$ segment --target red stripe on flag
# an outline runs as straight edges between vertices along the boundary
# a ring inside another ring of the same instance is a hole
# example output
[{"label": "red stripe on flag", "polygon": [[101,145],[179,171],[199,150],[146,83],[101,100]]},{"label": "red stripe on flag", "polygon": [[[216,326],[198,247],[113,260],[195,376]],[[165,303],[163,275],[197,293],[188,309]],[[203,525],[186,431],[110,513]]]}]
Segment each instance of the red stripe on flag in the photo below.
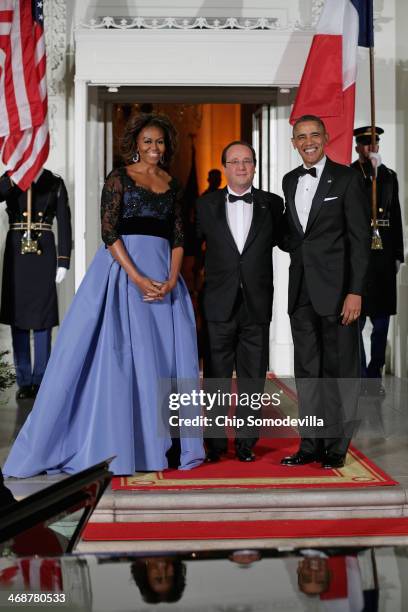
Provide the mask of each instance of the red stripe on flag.
[{"label": "red stripe on flag", "polygon": [[[15,172],[11,176],[23,191],[26,191],[37,176],[44,165],[47,159],[49,152],[49,136],[48,132],[45,137],[42,131],[46,130],[46,126],[41,126],[35,129],[35,133],[32,139],[29,149],[29,156],[26,151],[24,155],[24,162],[18,166]],[[27,169],[22,169],[23,164],[27,164]],[[44,138],[43,144],[40,144],[42,139]]]},{"label": "red stripe on flag", "polygon": [[342,35],[315,35],[308,56],[290,119],[292,125],[298,117],[307,114],[314,114],[322,118],[341,115],[343,106],[342,46]]},{"label": "red stripe on flag", "polygon": [[23,60],[25,89],[30,107],[31,117],[31,126],[38,126],[43,122],[44,118],[42,105],[38,87],[38,77],[35,73],[36,69],[35,64],[35,28],[33,24],[31,2],[20,2],[20,20],[21,44]]},{"label": "red stripe on flag", "polygon": [[353,138],[354,116],[355,106],[355,84],[343,92],[343,97],[342,112],[340,116],[336,117],[330,117],[324,118],[324,120],[329,137],[329,141],[325,149],[328,156],[334,161],[344,164],[349,165],[351,162]]},{"label": "red stripe on flag", "polygon": [[12,61],[12,35],[7,37],[7,43],[3,49],[5,53],[4,74],[4,88],[5,100],[9,124],[8,128],[10,133],[14,131],[18,131],[21,129],[19,121],[19,118],[15,94],[13,78]]},{"label": "red stripe on flag", "polygon": [[[44,125],[28,130],[24,130],[17,134],[13,135],[8,139],[6,152],[8,156],[6,161],[10,165],[10,172],[17,172],[19,168],[25,164],[33,155],[33,153],[38,136],[45,127]],[[18,154],[18,158],[13,165],[12,159],[15,150],[19,149]]]},{"label": "red stripe on flag", "polygon": [[24,582],[25,588],[29,588],[31,583],[30,578],[30,560],[28,559],[25,559],[21,560],[20,565]]},{"label": "red stripe on flag", "polygon": [[35,60],[37,75],[38,79],[41,80],[45,73],[45,40],[43,31],[41,27],[37,24],[35,24],[34,29],[35,51]]},{"label": "red stripe on flag", "polygon": [[42,591],[54,592],[56,589],[60,590],[62,586],[62,577],[61,573],[60,562],[52,559],[45,559],[41,561],[40,572],[40,587]]},{"label": "red stripe on flag", "polygon": [[[3,163],[9,166],[10,172],[13,172],[24,159],[25,152],[32,142],[32,128],[19,132],[15,132],[6,139],[3,152]],[[17,156],[14,160],[15,154],[17,151]],[[25,141],[26,145],[22,146]]]},{"label": "red stripe on flag", "polygon": [[0,10],[0,22],[5,23],[3,22],[8,22],[8,23],[12,22],[13,16],[13,11],[11,10]]},{"label": "red stripe on flag", "polygon": [[39,80],[40,81],[44,76],[46,72],[46,58],[44,54],[41,59],[37,65],[37,72]]}]

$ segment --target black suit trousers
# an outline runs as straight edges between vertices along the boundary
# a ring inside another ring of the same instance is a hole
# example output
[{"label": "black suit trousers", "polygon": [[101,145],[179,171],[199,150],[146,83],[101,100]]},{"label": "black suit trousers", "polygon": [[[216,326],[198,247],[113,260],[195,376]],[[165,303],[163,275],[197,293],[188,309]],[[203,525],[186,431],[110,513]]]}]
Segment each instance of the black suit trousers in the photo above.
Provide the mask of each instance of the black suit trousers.
[{"label": "black suit trousers", "polygon": [[[208,363],[204,365],[208,377],[205,382],[206,391],[227,393],[231,392],[231,378],[235,367],[237,378],[237,389],[232,389],[239,394],[263,393],[268,364],[269,344],[269,324],[254,323],[249,316],[242,291],[239,291],[230,320],[223,322],[207,321],[209,346]],[[245,447],[252,448],[259,437],[258,428],[247,426],[247,417],[251,414],[256,417],[260,415],[249,406],[238,403],[235,412],[236,417],[244,420],[245,425],[236,430],[235,444],[237,448]],[[227,436],[220,426],[212,430],[211,437],[206,438],[207,446],[219,452],[227,451]],[[227,416],[229,409],[229,405],[225,403],[219,403],[214,407],[212,417],[220,415]]]},{"label": "black suit trousers", "polygon": [[300,451],[320,455],[323,451],[345,456],[356,425],[356,415],[360,386],[360,353],[358,321],[347,326],[342,324],[340,316],[321,316],[316,313],[310,301],[306,283],[303,277],[295,309],[290,317],[294,348],[294,366],[299,404],[299,418],[314,416],[324,421],[324,427],[308,427],[300,430],[301,438]]}]

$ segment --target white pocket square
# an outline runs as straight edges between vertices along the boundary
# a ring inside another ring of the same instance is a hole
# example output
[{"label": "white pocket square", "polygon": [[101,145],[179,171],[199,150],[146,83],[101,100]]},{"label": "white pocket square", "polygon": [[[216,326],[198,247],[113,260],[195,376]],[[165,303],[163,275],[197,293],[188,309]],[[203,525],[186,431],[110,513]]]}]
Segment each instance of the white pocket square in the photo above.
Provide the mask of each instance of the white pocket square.
[{"label": "white pocket square", "polygon": [[326,201],[330,201],[336,199],[338,199],[338,196],[334,196],[332,197],[328,197],[324,198],[325,203]]}]

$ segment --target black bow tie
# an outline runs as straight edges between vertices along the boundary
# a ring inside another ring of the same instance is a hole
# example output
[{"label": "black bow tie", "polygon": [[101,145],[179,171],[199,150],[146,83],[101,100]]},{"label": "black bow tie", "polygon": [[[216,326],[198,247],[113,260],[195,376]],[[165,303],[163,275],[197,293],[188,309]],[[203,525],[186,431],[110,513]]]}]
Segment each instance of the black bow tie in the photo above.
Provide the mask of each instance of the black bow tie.
[{"label": "black bow tie", "polygon": [[303,167],[300,167],[297,171],[299,177],[301,177],[308,174],[309,175],[315,178],[317,178],[317,172],[315,167],[314,167],[307,169]]},{"label": "black bow tie", "polygon": [[253,196],[251,192],[248,192],[242,195],[236,195],[229,193],[228,196],[229,202],[234,203],[232,202],[243,201],[247,203],[252,205],[253,201]]}]

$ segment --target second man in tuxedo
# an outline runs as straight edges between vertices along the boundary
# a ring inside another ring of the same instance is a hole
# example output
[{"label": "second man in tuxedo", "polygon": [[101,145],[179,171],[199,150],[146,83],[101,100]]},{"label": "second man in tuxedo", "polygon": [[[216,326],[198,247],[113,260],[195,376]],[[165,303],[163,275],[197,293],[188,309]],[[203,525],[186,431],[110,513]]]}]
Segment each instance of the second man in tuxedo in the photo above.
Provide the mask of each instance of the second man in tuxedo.
[{"label": "second man in tuxedo", "polygon": [[[202,196],[197,203],[197,225],[199,238],[206,241],[204,298],[203,302],[204,314],[208,325],[209,361],[205,366],[206,374],[213,379],[222,379],[223,391],[229,391],[234,367],[237,375],[239,392],[262,392],[268,363],[269,328],[272,312],[273,286],[272,249],[277,242],[283,211],[283,200],[277,195],[256,189],[252,186],[256,165],[255,152],[251,145],[242,141],[234,141],[226,146],[222,154],[222,163],[227,183],[227,188]],[[243,427],[236,431],[235,445],[236,455],[240,461],[254,461],[252,449],[258,438],[257,431]],[[216,437],[207,438],[207,461],[218,461],[227,450],[227,438],[222,428],[217,428]],[[250,407],[238,404],[236,411],[237,417],[245,419],[252,412]],[[228,406],[217,406],[220,412],[226,413]]]},{"label": "second man in tuxedo", "polygon": [[361,177],[351,168],[331,161],[324,153],[328,138],[324,124],[319,117],[308,115],[297,120],[293,128],[292,144],[303,160],[303,165],[285,175],[282,181],[286,204],[287,234],[282,248],[290,252],[289,289],[288,305],[294,346],[294,367],[299,400],[299,416],[321,418],[325,424],[321,431],[303,430],[299,451],[281,460],[283,465],[294,466],[319,461],[326,469],[343,467],[354,424],[353,420],[358,401],[360,369],[358,318],[361,312],[361,303],[370,254],[370,208]]}]

